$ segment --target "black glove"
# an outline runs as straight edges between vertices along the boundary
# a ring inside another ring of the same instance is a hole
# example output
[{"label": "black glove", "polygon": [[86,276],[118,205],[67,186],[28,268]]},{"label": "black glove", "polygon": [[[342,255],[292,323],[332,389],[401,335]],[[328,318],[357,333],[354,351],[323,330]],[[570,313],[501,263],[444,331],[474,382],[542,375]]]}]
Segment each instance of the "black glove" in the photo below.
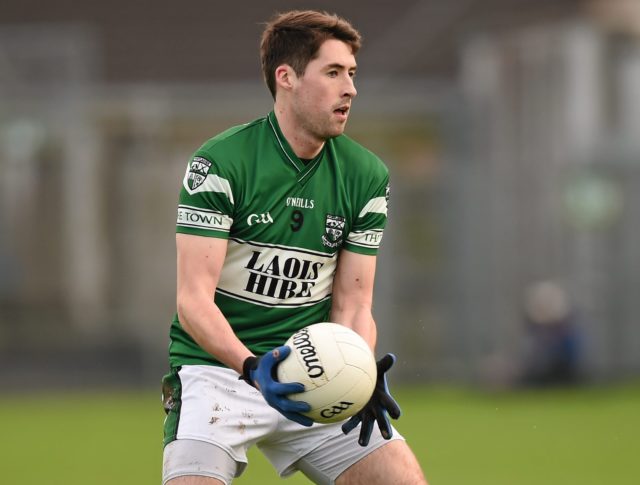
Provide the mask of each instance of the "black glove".
[{"label": "black glove", "polygon": [[279,383],[275,377],[275,371],[278,363],[285,359],[289,354],[291,350],[289,346],[281,346],[271,351],[259,358],[254,356],[248,357],[244,362],[242,379],[259,390],[269,405],[286,417],[304,426],[310,426],[314,423],[310,418],[299,413],[310,411],[311,407],[308,403],[301,401],[292,401],[285,396],[294,393],[304,392],[304,385],[300,383]]},{"label": "black glove", "polygon": [[342,425],[343,434],[347,434],[361,423],[361,428],[358,442],[362,446],[367,446],[373,430],[373,426],[376,421],[383,437],[388,440],[392,437],[392,429],[387,414],[394,419],[398,419],[401,414],[401,409],[390,393],[387,384],[386,373],[396,361],[395,355],[389,353],[377,362],[377,378],[376,385],[371,398],[364,408]]}]

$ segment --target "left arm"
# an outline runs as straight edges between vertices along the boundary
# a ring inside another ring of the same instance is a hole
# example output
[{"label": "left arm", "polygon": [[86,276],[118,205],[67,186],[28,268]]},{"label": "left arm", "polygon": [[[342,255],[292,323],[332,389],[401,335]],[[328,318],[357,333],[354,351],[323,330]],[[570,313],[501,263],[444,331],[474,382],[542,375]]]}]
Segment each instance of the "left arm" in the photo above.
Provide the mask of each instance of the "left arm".
[{"label": "left arm", "polygon": [[376,256],[364,255],[346,250],[342,250],[339,256],[336,273],[334,277],[332,294],[332,306],[330,314],[330,321],[341,324],[352,329],[363,337],[373,351],[375,347],[377,335],[376,325],[372,313],[372,307],[376,262]]},{"label": "left arm", "polygon": [[[330,316],[330,321],[350,327],[364,338],[374,352],[377,334],[376,325],[372,315],[372,305],[376,260],[376,256],[364,255],[344,250],[340,254],[333,285],[333,301]],[[361,446],[367,446],[376,422],[384,439],[391,439],[393,432],[388,416],[394,419],[400,418],[401,410],[391,395],[387,386],[386,373],[396,360],[394,354],[386,354],[377,364],[377,379],[374,391],[368,403],[361,410],[342,425],[343,432],[347,434],[357,426],[362,425],[358,441]]]}]

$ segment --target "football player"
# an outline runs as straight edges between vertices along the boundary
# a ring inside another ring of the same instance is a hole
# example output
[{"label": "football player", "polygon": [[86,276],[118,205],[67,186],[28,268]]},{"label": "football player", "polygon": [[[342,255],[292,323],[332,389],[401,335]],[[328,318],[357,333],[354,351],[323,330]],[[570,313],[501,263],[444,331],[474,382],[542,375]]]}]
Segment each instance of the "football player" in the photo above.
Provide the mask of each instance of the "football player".
[{"label": "football player", "polygon": [[330,320],[354,329],[375,349],[377,328],[371,313],[376,257],[386,223],[389,178],[387,168],[377,156],[343,134],[357,92],[354,81],[361,38],[351,24],[338,16],[314,11],[293,11],[275,16],[265,27],[261,42],[261,60],[265,81],[274,99],[274,109],[264,117],[226,131],[205,142],[191,157],[182,183],[177,216],[177,312],[170,330],[170,372],[162,381],[165,411],[163,482],[172,485],[227,485],[246,468],[248,447],[257,445],[283,477],[299,470],[317,484],[420,485],[426,482],[415,456],[387,417],[398,418],[401,410],[388,392],[385,375],[396,359],[389,353],[378,362],[378,380],[373,396],[364,409],[345,423],[320,425],[304,415],[309,404],[288,399],[286,395],[304,390],[301,384],[274,381],[274,368],[291,350],[282,344],[295,332],[309,324]]}]

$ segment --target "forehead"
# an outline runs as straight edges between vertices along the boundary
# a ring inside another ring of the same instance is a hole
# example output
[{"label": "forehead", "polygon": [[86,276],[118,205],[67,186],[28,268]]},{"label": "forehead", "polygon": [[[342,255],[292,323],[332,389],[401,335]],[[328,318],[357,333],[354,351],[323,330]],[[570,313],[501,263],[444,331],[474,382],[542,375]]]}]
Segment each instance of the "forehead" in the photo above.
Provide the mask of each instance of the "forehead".
[{"label": "forehead", "polygon": [[321,67],[326,65],[339,64],[348,68],[356,68],[356,63],[355,56],[353,55],[351,47],[346,43],[336,39],[328,39],[319,48],[317,57],[310,62],[316,64]]}]

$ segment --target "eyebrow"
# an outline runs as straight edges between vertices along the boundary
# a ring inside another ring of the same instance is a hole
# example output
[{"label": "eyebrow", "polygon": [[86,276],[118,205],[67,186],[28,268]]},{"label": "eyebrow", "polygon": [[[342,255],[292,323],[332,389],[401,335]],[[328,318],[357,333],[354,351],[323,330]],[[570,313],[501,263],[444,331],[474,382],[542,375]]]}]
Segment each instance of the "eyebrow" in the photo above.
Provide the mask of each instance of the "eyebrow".
[{"label": "eyebrow", "polygon": [[357,69],[357,65],[353,65],[353,66],[348,68],[344,65],[339,63],[331,63],[324,68],[329,69],[336,69],[334,68],[341,69],[355,70]]}]

